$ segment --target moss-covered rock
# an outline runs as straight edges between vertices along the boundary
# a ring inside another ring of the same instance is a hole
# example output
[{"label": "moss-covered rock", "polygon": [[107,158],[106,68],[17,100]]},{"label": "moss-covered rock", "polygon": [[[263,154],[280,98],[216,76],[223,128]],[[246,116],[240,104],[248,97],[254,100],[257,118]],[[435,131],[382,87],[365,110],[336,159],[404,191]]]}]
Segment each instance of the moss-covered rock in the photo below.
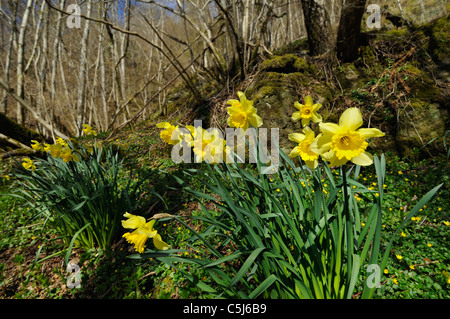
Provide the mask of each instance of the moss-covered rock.
[{"label": "moss-covered rock", "polygon": [[395,138],[401,154],[405,156],[411,157],[415,155],[414,149],[421,150],[426,144],[429,152],[434,153],[439,150],[441,144],[433,144],[427,145],[430,141],[441,138],[445,135],[446,120],[448,117],[448,111],[444,109],[440,108],[439,104],[427,102],[420,99],[412,99],[410,106],[405,107],[405,109],[399,112],[398,131]]},{"label": "moss-covered rock", "polygon": [[449,45],[450,41],[450,16],[446,16],[437,20],[431,27],[430,48],[430,52],[433,57],[439,61],[445,60],[450,57],[450,49]]},{"label": "moss-covered rock", "polygon": [[304,72],[312,74],[316,73],[317,69],[314,64],[308,63],[307,59],[294,55],[296,54],[289,53],[281,56],[275,55],[268,59],[262,62],[261,66],[261,70],[268,72],[289,73],[300,72]]}]

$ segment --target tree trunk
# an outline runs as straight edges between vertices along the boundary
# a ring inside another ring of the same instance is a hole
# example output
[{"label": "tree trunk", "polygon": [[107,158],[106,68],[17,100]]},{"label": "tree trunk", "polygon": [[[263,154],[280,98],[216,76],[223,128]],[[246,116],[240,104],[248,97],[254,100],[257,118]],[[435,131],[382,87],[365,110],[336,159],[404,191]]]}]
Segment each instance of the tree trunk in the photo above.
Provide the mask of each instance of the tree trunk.
[{"label": "tree trunk", "polygon": [[[77,121],[77,135],[80,136],[82,131],[82,124],[84,123],[86,104],[85,106],[86,98],[86,85],[87,63],[87,57],[88,45],[87,45],[89,34],[90,20],[86,19],[81,42],[81,52],[79,70],[79,78],[77,100],[76,112],[77,116],[76,123]],[[89,17],[91,12],[92,4],[92,0],[87,0],[87,12],[86,16]]]},{"label": "tree trunk", "polygon": [[[17,65],[17,95],[22,98],[24,98],[24,55],[25,35],[27,27],[29,14],[32,6],[33,0],[28,0],[26,6],[22,19],[18,40]],[[17,122],[22,125],[24,121],[24,110],[21,104],[17,102]]]},{"label": "tree trunk", "polygon": [[[11,64],[11,59],[14,39],[16,35],[16,29],[15,24],[12,23],[12,21],[15,21],[17,12],[18,2],[15,2],[13,7],[12,10],[10,32],[10,37],[8,45],[6,60],[5,65],[5,81],[9,84]],[[8,97],[8,93],[4,92],[0,107],[0,113],[6,114],[7,113]],[[12,2],[10,2],[10,10],[11,8]]]},{"label": "tree trunk", "polygon": [[358,56],[358,49],[360,45],[361,21],[365,8],[366,0],[347,0],[342,10],[341,15],[338,32],[337,43],[337,55],[339,60],[343,62],[353,62]]},{"label": "tree trunk", "polygon": [[306,29],[308,38],[309,52],[311,56],[321,55],[329,51],[333,46],[333,33],[331,28],[329,16],[326,7],[326,0],[301,0]]}]

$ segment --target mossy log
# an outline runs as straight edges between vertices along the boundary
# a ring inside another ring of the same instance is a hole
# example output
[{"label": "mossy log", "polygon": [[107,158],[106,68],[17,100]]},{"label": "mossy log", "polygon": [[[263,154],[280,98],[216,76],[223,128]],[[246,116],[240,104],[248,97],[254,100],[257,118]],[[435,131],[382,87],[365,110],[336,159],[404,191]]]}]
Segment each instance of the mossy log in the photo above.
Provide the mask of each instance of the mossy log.
[{"label": "mossy log", "polygon": [[46,140],[44,136],[37,132],[17,123],[6,116],[0,112],[0,132],[8,137],[21,143],[25,145],[30,146],[31,144],[31,140],[36,140],[42,142]]}]

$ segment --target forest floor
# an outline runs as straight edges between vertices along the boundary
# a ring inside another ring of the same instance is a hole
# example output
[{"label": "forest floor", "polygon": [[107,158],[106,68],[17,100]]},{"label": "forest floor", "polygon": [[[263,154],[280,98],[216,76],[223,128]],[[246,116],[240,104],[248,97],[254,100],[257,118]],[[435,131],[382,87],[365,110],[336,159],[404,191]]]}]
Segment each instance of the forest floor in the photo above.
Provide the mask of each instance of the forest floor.
[{"label": "forest floor", "polygon": [[[9,161],[5,159],[1,164],[0,229],[0,298],[32,299],[41,298],[49,299],[82,298],[149,298],[153,299],[170,298],[207,298],[179,272],[153,260],[137,262],[126,257],[134,251],[123,239],[118,240],[108,251],[75,249],[70,256],[71,261],[81,266],[81,288],[68,288],[69,275],[64,266],[65,247],[54,230],[42,224],[42,218],[36,218],[25,202],[8,194],[13,191],[14,179]],[[375,298],[407,299],[411,298],[432,299],[450,299],[450,217],[449,186],[450,170],[445,156],[415,162],[386,153],[388,175],[386,180],[385,219],[383,223],[383,240],[387,239],[405,217],[408,211],[425,192],[440,183],[444,183],[438,194],[420,211],[420,215],[406,227],[394,243],[392,256],[382,275],[382,286],[377,291]],[[163,170],[175,171],[179,169],[170,161],[170,149],[159,139],[159,133],[151,123],[142,123],[133,129],[125,129],[115,138],[114,143],[127,148],[131,145],[126,157],[138,159],[138,170],[157,166]],[[176,181],[164,180],[158,188],[161,195],[165,195],[169,207],[166,211],[156,205],[151,208],[153,213],[164,212],[175,214],[195,215],[201,212],[197,201],[168,188]],[[171,242],[187,238],[188,234],[175,224],[164,224],[162,236]],[[364,168],[361,176],[368,185],[376,181],[373,168]],[[197,185],[198,190],[202,190],[202,185]],[[204,280],[209,280],[204,273]],[[40,253],[36,261],[38,249]],[[401,260],[394,256],[402,256]]]}]

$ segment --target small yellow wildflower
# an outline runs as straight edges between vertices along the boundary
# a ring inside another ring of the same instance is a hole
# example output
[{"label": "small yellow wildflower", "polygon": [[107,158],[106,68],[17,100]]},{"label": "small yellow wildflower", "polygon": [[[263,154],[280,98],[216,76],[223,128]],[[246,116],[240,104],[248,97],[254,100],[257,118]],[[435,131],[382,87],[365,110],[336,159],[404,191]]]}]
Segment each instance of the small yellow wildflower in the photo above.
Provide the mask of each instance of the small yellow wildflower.
[{"label": "small yellow wildflower", "polygon": [[406,237],[406,232],[405,234],[402,230],[401,235],[402,237]]},{"label": "small yellow wildflower", "polygon": [[444,223],[446,226],[450,226],[450,222],[448,221],[444,221]]},{"label": "small yellow wildflower", "polygon": [[402,175],[403,173],[400,169],[398,172],[399,175]]},{"label": "small yellow wildflower", "polygon": [[404,257],[403,256],[396,254],[396,258],[399,260],[400,260]]},{"label": "small yellow wildflower", "polygon": [[432,247],[432,244],[431,243],[427,243],[428,248],[429,247]]},{"label": "small yellow wildflower", "polygon": [[410,265],[409,267],[411,270],[415,270],[415,266],[414,265]]},{"label": "small yellow wildflower", "polygon": [[389,273],[388,269],[384,269],[384,274],[388,274]]},{"label": "small yellow wildflower", "polygon": [[397,279],[395,278],[394,277],[393,282],[394,284],[398,285],[399,283]]}]

